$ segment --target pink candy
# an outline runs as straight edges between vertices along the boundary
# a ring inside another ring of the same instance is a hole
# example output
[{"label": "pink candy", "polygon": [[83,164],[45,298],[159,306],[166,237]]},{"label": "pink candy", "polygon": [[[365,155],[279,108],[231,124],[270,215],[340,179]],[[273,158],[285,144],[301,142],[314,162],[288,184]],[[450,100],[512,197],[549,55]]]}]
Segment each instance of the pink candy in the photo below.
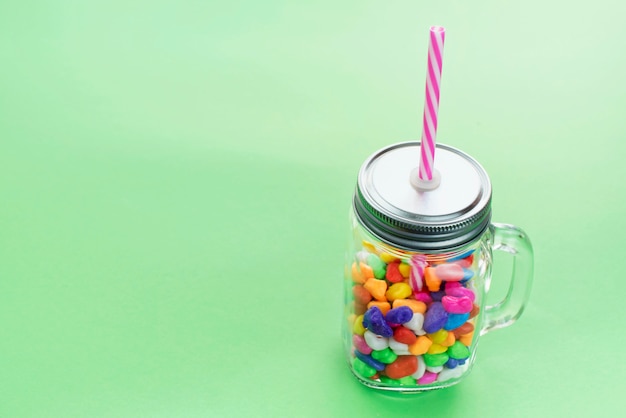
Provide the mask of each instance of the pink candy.
[{"label": "pink candy", "polygon": [[443,307],[448,313],[459,314],[469,313],[473,307],[473,301],[469,297],[465,296],[458,297],[452,296],[444,296],[441,301]]},{"label": "pink candy", "polygon": [[363,354],[369,355],[372,351],[373,351],[371,347],[369,347],[365,340],[362,336],[356,334],[354,335],[353,336],[353,344],[356,349]]},{"label": "pink candy", "polygon": [[419,379],[417,381],[419,385],[426,385],[434,382],[437,378],[437,373],[426,371],[423,376]]},{"label": "pink candy", "polygon": [[462,297],[467,297],[473,302],[475,299],[475,295],[473,291],[464,287],[458,282],[447,282],[445,286],[445,292],[447,296]]},{"label": "pink candy", "polygon": [[437,266],[435,270],[435,274],[440,280],[445,281],[459,281],[463,280],[465,274],[464,273],[463,267],[457,264],[453,264],[441,264]]}]

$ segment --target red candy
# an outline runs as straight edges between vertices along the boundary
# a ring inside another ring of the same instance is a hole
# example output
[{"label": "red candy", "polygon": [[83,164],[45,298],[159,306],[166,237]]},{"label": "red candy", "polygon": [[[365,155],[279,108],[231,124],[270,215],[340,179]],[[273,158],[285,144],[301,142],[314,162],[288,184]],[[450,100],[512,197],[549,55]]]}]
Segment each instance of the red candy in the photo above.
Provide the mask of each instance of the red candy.
[{"label": "red candy", "polygon": [[417,357],[410,355],[401,355],[392,363],[386,366],[385,370],[385,374],[390,378],[395,379],[399,379],[404,377],[409,376],[417,371],[418,366]]},{"label": "red candy", "polygon": [[371,300],[372,296],[369,291],[365,289],[362,285],[355,285],[352,289],[355,301],[356,302],[363,305],[367,305]]},{"label": "red candy", "polygon": [[452,331],[457,339],[461,336],[468,334],[474,330],[474,325],[470,322],[465,322],[464,324],[457,328]]},{"label": "red candy", "polygon": [[387,265],[386,275],[385,277],[389,282],[393,283],[397,283],[401,282],[405,279],[404,278],[400,272],[399,267],[400,263],[398,262],[394,262]]},{"label": "red candy", "polygon": [[398,342],[409,345],[414,343],[417,339],[417,336],[412,332],[414,331],[402,326],[400,326],[394,330],[393,338]]},{"label": "red candy", "polygon": [[472,309],[470,312],[469,319],[471,319],[477,316],[480,311],[480,307],[478,305],[474,304]]}]

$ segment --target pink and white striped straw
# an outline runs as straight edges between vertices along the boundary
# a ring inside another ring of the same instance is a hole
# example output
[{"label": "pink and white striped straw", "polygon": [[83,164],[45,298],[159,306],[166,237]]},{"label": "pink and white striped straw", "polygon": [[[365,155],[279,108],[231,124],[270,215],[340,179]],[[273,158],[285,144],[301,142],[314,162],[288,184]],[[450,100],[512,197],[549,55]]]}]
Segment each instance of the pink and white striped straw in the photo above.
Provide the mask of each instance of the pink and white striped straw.
[{"label": "pink and white striped straw", "polygon": [[436,138],[437,127],[438,121],[437,117],[439,104],[443,49],[445,36],[445,28],[438,26],[431,26],[430,31],[428,57],[428,70],[426,80],[424,113],[423,116],[423,129],[421,143],[421,152],[419,168],[419,179],[429,181],[433,179]]}]

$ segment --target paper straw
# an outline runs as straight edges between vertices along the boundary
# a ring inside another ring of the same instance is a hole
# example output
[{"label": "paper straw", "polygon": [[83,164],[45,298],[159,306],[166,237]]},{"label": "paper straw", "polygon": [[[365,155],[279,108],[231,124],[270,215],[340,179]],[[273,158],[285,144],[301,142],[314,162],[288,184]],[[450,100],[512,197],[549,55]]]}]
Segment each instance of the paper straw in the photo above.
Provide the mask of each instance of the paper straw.
[{"label": "paper straw", "polygon": [[414,293],[415,292],[421,292],[423,287],[423,281],[424,271],[427,265],[426,259],[424,255],[418,254],[414,254],[410,259],[409,263],[411,267],[410,270],[409,283]]},{"label": "paper straw", "polygon": [[424,113],[423,114],[423,129],[421,143],[421,152],[419,168],[419,179],[429,181],[433,178],[437,125],[438,121],[437,117],[439,104],[443,49],[445,36],[445,28],[438,26],[432,26],[430,29],[428,59],[428,68],[426,80]]}]

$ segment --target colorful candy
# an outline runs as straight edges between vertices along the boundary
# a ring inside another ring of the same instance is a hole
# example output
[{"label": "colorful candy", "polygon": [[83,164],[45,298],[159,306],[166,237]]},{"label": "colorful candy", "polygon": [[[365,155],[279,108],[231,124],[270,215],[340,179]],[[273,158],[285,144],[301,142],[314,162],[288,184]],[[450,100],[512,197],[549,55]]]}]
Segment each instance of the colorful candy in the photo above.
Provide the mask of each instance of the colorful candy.
[{"label": "colorful candy", "polygon": [[426,333],[433,333],[443,328],[446,323],[448,319],[448,312],[444,308],[441,302],[433,302],[429,307],[425,315],[424,323],[423,328]]},{"label": "colorful candy", "polygon": [[400,283],[396,283],[390,286],[385,295],[387,299],[392,302],[398,299],[404,299],[408,297],[412,294],[412,290],[407,283],[402,282]]},{"label": "colorful candy", "polygon": [[385,316],[386,322],[393,324],[403,324],[410,321],[413,316],[413,311],[409,307],[405,306],[401,306],[396,308],[391,309]]},{"label": "colorful candy", "polygon": [[397,355],[389,348],[388,347],[382,350],[376,350],[372,352],[372,358],[373,358],[383,363],[388,364],[392,363],[397,359]]},{"label": "colorful candy", "polygon": [[417,337],[415,333],[410,329],[403,326],[400,326],[395,329],[393,334],[393,338],[397,341],[404,344],[411,345],[417,341]]},{"label": "colorful candy", "polygon": [[402,355],[397,358],[394,362],[390,364],[385,367],[385,374],[389,377],[393,379],[399,379],[404,377],[409,376],[416,372],[418,367],[417,358],[411,355]]},{"label": "colorful candy", "polygon": [[374,277],[378,279],[382,279],[385,277],[386,269],[386,264],[378,256],[374,254],[370,254],[367,259],[367,263],[372,269],[374,273]]},{"label": "colorful candy", "polygon": [[403,281],[404,279],[403,275],[401,273],[399,268],[400,264],[399,262],[395,262],[387,265],[386,274],[385,276],[386,280],[392,283],[398,283]]},{"label": "colorful candy", "polygon": [[474,319],[480,310],[475,290],[478,286],[473,283],[475,259],[473,251],[449,259],[437,258],[431,259],[419,254],[403,256],[377,249],[372,243],[364,244],[364,248],[357,253],[348,279],[353,291],[347,295],[351,304],[348,311],[352,336],[352,366],[355,373],[363,378],[385,385],[396,387],[428,386],[460,377],[469,369],[468,364],[471,354],[475,325]]},{"label": "colorful candy", "polygon": [[356,357],[364,363],[377,371],[381,371],[385,369],[385,364],[375,359],[368,355],[362,353],[358,351],[355,351],[355,353]]},{"label": "colorful candy", "polygon": [[372,297],[379,301],[387,302],[385,295],[387,288],[387,284],[384,280],[380,280],[373,278],[371,278],[366,280],[363,286],[370,293]]},{"label": "colorful candy", "polygon": [[456,297],[454,296],[444,296],[441,300],[442,304],[444,308],[448,313],[455,314],[459,314],[468,313],[472,311],[473,305],[472,301],[469,297],[465,296]]}]

